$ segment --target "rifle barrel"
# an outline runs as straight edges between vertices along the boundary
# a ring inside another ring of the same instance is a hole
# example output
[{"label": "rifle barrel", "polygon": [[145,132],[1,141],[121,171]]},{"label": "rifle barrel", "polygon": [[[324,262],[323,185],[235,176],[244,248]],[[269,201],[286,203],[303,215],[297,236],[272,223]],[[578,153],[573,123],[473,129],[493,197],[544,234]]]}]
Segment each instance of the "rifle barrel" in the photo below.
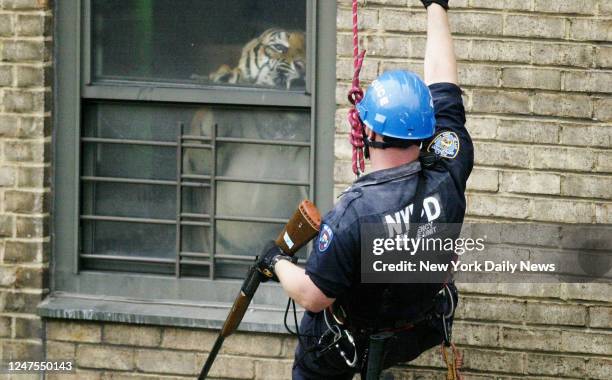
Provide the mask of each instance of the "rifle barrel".
[{"label": "rifle barrel", "polygon": [[210,352],[198,378],[198,380],[205,380],[221,347],[224,341],[225,337],[222,335],[218,335],[213,347]]}]

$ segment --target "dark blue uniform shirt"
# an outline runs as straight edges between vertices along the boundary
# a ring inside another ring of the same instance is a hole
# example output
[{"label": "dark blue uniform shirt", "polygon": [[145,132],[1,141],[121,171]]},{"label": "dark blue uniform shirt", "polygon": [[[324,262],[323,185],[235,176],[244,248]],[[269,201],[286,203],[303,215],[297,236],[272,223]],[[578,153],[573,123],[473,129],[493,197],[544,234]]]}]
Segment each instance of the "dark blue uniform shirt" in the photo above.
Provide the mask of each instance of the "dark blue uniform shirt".
[{"label": "dark blue uniform shirt", "polygon": [[[376,216],[384,221],[384,216],[406,209],[414,200],[421,164],[417,161],[400,166],[370,173],[356,180],[350,188],[345,191],[333,209],[323,218],[321,231],[318,239],[314,241],[314,251],[306,263],[306,273],[325,295],[353,305],[350,311],[367,314],[367,310],[376,310],[371,307],[380,297],[381,288],[375,284],[362,284],[360,280],[360,225],[366,216]],[[473,165],[473,145],[469,134],[465,127],[465,112],[459,87],[449,83],[440,83],[429,86],[433,98],[436,120],[436,131],[431,140],[424,142],[423,149],[442,156],[440,163],[424,171],[425,179],[425,190],[421,222],[446,223],[462,223],[466,207],[464,194],[467,180]],[[428,289],[426,285],[413,284],[409,293],[429,298],[441,287]],[[410,308],[419,303],[419,299],[414,297],[411,307],[406,302],[401,307]]]}]

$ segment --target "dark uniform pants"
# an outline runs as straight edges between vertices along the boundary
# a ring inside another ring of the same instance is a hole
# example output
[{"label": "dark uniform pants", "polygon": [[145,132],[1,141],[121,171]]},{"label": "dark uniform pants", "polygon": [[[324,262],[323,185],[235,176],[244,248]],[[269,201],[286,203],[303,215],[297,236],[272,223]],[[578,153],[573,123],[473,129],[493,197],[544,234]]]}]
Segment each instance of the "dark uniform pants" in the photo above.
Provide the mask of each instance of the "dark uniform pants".
[{"label": "dark uniform pants", "polygon": [[[296,348],[292,374],[293,380],[349,380],[361,370],[361,359],[355,368],[348,367],[345,361],[336,350],[332,349],[318,357],[314,348],[320,336],[328,329],[322,313],[316,313],[305,312],[300,328],[301,341]],[[441,343],[443,339],[440,330],[430,325],[430,322],[424,322],[409,330],[397,332],[388,346],[393,348],[386,353],[383,368],[388,368],[399,363],[411,361],[415,359],[423,352]],[[360,360],[368,341],[368,336],[354,336]]]}]

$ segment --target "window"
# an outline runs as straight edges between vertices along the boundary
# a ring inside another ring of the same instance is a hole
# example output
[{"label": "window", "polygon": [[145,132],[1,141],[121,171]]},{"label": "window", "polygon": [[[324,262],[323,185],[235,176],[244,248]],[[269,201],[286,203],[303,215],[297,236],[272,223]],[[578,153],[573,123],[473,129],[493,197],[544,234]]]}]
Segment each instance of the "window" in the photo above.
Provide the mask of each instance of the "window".
[{"label": "window", "polygon": [[[301,199],[312,198],[325,208],[331,204],[331,161],[333,146],[333,134],[335,43],[335,20],[322,12],[336,6],[312,0],[91,0],[58,2],[57,85],[56,185],[55,189],[54,290],[101,295],[203,300],[227,300],[221,286],[244,276],[245,270],[265,241],[274,238]],[[327,42],[321,37],[322,28],[333,33]],[[321,77],[332,71],[332,77],[323,82]]]}]

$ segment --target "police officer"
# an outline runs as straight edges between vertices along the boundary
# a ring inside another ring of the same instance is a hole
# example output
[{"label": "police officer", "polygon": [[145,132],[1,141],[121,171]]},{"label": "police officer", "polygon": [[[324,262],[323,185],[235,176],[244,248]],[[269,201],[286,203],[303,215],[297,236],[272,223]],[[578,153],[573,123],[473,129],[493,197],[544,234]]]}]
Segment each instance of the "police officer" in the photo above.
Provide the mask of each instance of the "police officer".
[{"label": "police officer", "polygon": [[[441,283],[427,284],[370,284],[360,282],[361,227],[365,216],[385,222],[384,216],[406,209],[422,211],[425,198],[435,212],[413,212],[411,219],[419,223],[462,223],[465,211],[465,186],[473,165],[473,145],[465,125],[465,113],[457,78],[456,62],[447,16],[448,0],[422,0],[427,10],[427,41],[424,66],[424,83],[416,74],[406,71],[391,71],[383,73],[368,89],[357,109],[365,127],[365,140],[371,162],[371,172],[357,179],[323,220],[320,233],[304,270],[276,249],[270,249],[259,258],[259,267],[273,272],[289,296],[307,310],[300,325],[300,337],[293,369],[293,379],[350,379],[364,367],[364,355],[369,334],[388,329],[395,331],[394,342],[385,355],[384,368],[414,359],[426,350],[445,340],[444,329],[426,317],[441,289],[456,306],[456,290]],[[436,157],[424,166],[419,156]]]}]

